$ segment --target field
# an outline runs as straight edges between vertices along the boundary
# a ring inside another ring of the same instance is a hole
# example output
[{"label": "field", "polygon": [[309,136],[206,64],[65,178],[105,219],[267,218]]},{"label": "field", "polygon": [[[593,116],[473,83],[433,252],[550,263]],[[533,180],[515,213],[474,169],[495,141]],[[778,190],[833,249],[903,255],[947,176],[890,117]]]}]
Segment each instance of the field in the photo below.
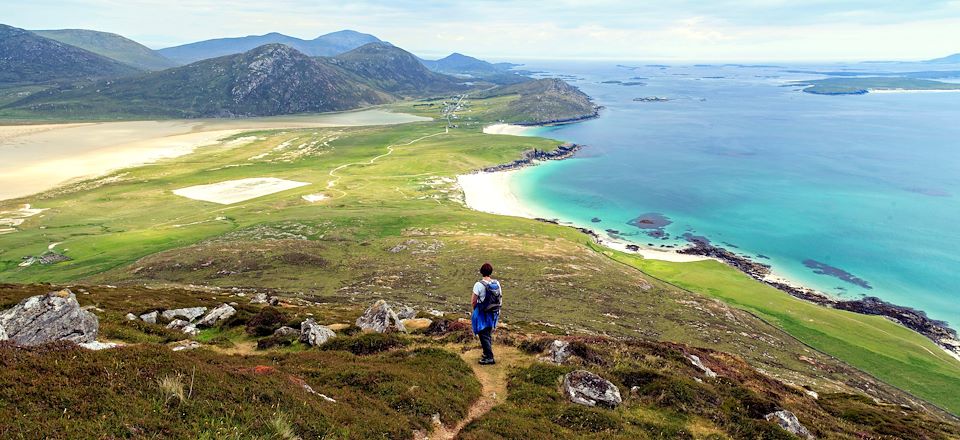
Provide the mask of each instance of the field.
[{"label": "field", "polygon": [[[875,379],[881,379],[952,412],[960,412],[960,363],[947,357],[928,340],[889,321],[808,305],[760,284],[719,263],[665,263],[609,252],[592,245],[586,236],[572,229],[543,222],[483,214],[464,208],[455,175],[515,159],[524,150],[553,148],[558,141],[482,134],[481,130],[513,97],[469,100],[448,128],[447,121],[420,122],[394,126],[313,128],[242,133],[189,155],[68,185],[29,197],[0,202],[0,212],[28,204],[46,211],[25,220],[14,232],[0,235],[0,281],[11,283],[51,283],[81,285],[112,285],[137,293],[136,308],[162,301],[136,285],[160,288],[195,285],[274,290],[292,298],[359,307],[381,297],[454,313],[465,313],[478,265],[492,261],[508,292],[505,321],[536,332],[642,338],[683,343],[733,353],[777,379],[823,392],[867,392],[880,399],[914,406],[923,404]],[[174,189],[249,178],[274,178],[309,184],[227,205],[176,196]],[[442,101],[415,101],[394,106],[394,110],[438,117]],[[55,252],[70,259],[56,264],[26,263]],[[328,198],[311,202],[302,196],[323,195]]]}]

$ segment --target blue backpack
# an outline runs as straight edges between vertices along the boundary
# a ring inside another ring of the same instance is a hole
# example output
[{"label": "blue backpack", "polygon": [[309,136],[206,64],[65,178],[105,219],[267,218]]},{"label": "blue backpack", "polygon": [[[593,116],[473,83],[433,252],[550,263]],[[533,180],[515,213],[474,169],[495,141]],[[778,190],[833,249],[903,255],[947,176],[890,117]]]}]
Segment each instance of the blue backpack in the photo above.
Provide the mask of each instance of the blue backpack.
[{"label": "blue backpack", "polygon": [[491,282],[490,284],[482,280],[480,282],[484,285],[485,289],[484,300],[477,305],[480,311],[492,313],[493,312],[497,312],[501,309],[502,303],[502,293],[498,283],[497,283],[495,288]]}]

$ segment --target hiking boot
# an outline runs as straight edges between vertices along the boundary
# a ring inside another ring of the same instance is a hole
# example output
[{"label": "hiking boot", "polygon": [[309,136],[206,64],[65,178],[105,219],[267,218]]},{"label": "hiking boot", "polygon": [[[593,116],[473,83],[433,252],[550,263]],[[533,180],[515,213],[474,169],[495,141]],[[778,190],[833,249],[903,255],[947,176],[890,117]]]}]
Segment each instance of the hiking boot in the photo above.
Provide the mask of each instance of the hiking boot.
[{"label": "hiking boot", "polygon": [[481,358],[479,361],[479,364],[482,365],[492,365],[496,363],[494,359]]}]

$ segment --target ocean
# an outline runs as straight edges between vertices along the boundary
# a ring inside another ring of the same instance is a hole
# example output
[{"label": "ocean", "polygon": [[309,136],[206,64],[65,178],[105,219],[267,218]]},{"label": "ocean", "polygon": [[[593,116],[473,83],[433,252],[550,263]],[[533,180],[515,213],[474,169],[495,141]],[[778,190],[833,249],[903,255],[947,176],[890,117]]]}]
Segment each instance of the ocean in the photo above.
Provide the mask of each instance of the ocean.
[{"label": "ocean", "polygon": [[[605,107],[598,118],[574,124],[533,129],[532,134],[588,145],[572,159],[547,163],[517,172],[510,186],[537,214],[612,233],[646,247],[665,248],[684,245],[689,237],[703,237],[714,244],[772,266],[776,275],[840,298],[876,296],[893,303],[920,309],[958,329],[960,323],[960,93],[872,93],[864,95],[827,96],[804,93],[790,81],[824,78],[817,74],[786,71],[895,70],[930,70],[929,66],[864,64],[842,65],[650,65],[631,62],[530,62],[524,68],[567,79]],[[646,97],[664,97],[669,101],[653,102],[634,101]]]}]

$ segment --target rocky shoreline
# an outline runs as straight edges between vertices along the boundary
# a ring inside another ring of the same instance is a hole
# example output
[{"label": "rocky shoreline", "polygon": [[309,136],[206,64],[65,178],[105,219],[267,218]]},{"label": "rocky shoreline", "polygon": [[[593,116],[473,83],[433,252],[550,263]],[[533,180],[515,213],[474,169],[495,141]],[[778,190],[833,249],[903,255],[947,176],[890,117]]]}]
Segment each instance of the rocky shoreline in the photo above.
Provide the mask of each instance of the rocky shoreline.
[{"label": "rocky shoreline", "polygon": [[929,318],[924,311],[889,303],[879,298],[870,296],[855,300],[838,300],[815,290],[796,286],[770,279],[770,266],[733,253],[723,248],[698,240],[691,240],[692,246],[676,251],[683,254],[706,256],[720,260],[757,280],[787,293],[793,296],[819,305],[866,315],[876,315],[885,317],[925,336],[949,352],[960,357],[960,343],[956,330],[952,329],[946,322]]},{"label": "rocky shoreline", "polygon": [[599,111],[603,109],[603,106],[595,106],[593,113],[569,118],[542,121],[524,122],[511,122],[509,124],[527,127],[548,126],[570,124],[585,121],[599,117]]},{"label": "rocky shoreline", "polygon": [[523,153],[522,158],[509,163],[489,167],[482,169],[482,172],[495,172],[515,170],[534,165],[537,161],[560,160],[570,158],[578,151],[584,147],[583,145],[570,143],[566,143],[558,146],[554,150],[550,151],[540,150],[536,149]]}]

